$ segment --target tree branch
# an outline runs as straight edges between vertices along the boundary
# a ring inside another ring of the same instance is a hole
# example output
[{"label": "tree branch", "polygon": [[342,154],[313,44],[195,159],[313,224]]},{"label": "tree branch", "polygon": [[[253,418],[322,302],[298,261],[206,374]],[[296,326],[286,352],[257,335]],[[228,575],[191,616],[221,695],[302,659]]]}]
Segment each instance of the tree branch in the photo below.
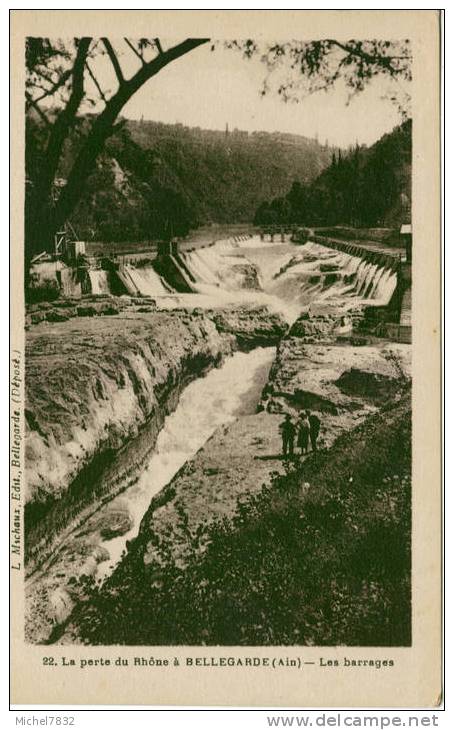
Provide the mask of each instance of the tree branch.
[{"label": "tree branch", "polygon": [[134,53],[140,60],[142,64],[146,64],[143,56],[135,47],[129,40],[129,39],[125,37],[124,40],[126,43]]},{"label": "tree branch", "polygon": [[116,54],[108,38],[104,38],[101,39],[106,49],[108,55],[110,59],[119,83],[120,87],[124,84],[124,78],[120,64]]},{"label": "tree branch", "polygon": [[374,64],[382,67],[393,73],[398,72],[398,69],[394,68],[392,64],[393,60],[409,60],[409,56],[395,56],[375,55],[368,53],[362,49],[334,40],[330,40],[331,44],[338,47],[350,55],[360,58],[370,64]]},{"label": "tree branch", "polygon": [[41,119],[45,122],[46,126],[50,127],[51,123],[48,118],[44,112],[39,106],[38,102],[26,91],[25,93],[28,104],[34,108],[37,112]]},{"label": "tree branch", "polygon": [[[72,68],[66,70],[52,86],[50,89],[46,90],[43,89],[44,93],[39,97],[35,100],[38,102],[47,97],[52,95],[62,86],[63,86],[70,77],[72,72]],[[51,80],[43,75],[43,74],[40,74],[49,81]]]},{"label": "tree branch", "polygon": [[86,62],[86,67],[91,79],[96,87],[101,98],[104,103],[106,103],[106,99],[105,95],[103,91],[92,70],[89,65],[88,60]]},{"label": "tree branch", "polygon": [[73,165],[66,184],[61,191],[55,210],[54,225],[61,225],[66,219],[78,201],[84,189],[86,180],[96,161],[98,154],[102,151],[105,141],[113,132],[113,125],[122,108],[142,85],[170,63],[210,40],[209,38],[194,39],[190,38],[165,51],[149,62],[145,63],[132,78],[122,84],[114,95],[107,101],[105,109],[96,119]]}]

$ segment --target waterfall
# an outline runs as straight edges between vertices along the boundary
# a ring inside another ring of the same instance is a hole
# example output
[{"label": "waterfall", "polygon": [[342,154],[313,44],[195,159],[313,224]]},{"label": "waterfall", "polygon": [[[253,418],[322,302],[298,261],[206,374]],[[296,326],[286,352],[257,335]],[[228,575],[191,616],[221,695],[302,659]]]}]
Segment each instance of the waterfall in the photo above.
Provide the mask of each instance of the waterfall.
[{"label": "waterfall", "polygon": [[182,254],[185,262],[197,280],[204,284],[210,284],[218,287],[222,283],[218,273],[221,266],[221,259],[212,249],[203,249],[203,253],[199,250],[186,254]]},{"label": "waterfall", "polygon": [[151,498],[169,482],[175,474],[205,443],[220,426],[233,422],[238,415],[246,415],[255,412],[256,405],[275,355],[275,348],[257,348],[248,354],[237,352],[219,368],[211,370],[207,375],[194,381],[183,391],[176,410],[167,417],[157,440],[155,449],[144,472],[136,483],[105,506],[103,510],[127,509],[133,524],[127,533],[102,543],[109,553],[109,559],[98,566],[97,577],[105,578],[120,559],[127,542],[137,535],[142,517],[149,505]]},{"label": "waterfall", "polygon": [[385,273],[385,269],[383,267],[381,268],[377,268],[372,282],[372,286],[370,294],[370,297],[373,298],[375,297],[375,294],[379,285],[380,281]]},{"label": "waterfall", "polygon": [[138,269],[130,265],[126,265],[125,268],[134,286],[141,295],[148,296],[159,296],[168,295],[172,290],[170,286],[166,283],[162,279],[151,266]]},{"label": "waterfall", "polygon": [[366,261],[362,260],[360,264],[357,271],[356,292],[357,296],[361,296],[363,285],[365,281],[370,264]]},{"label": "waterfall", "polygon": [[388,304],[392,296],[397,285],[397,274],[391,270],[385,270],[378,282],[374,294],[374,299],[384,305]]},{"label": "waterfall", "polygon": [[89,269],[89,275],[91,290],[91,294],[106,294],[110,293],[110,289],[108,279],[108,271],[101,269]]},{"label": "waterfall", "polygon": [[62,292],[65,297],[81,297],[82,292],[81,282],[77,278],[77,273],[75,269],[67,267],[61,269],[60,277],[61,285]]},{"label": "waterfall", "polygon": [[[360,258],[355,247],[350,253],[334,250],[311,241],[300,247],[281,241],[262,241],[259,236],[238,235],[216,241],[200,247],[181,251],[170,260],[191,293],[191,300],[195,306],[194,295],[198,295],[197,306],[215,306],[221,302],[243,302],[263,304],[266,299],[275,307],[277,301],[294,316],[294,312],[313,303],[321,302],[345,309],[366,302],[377,305],[388,304],[397,283],[396,275],[382,265]],[[129,268],[130,283],[141,293],[157,296],[171,292],[181,296],[183,292],[175,292],[154,270]],[[172,306],[167,299],[164,306]]]},{"label": "waterfall", "polygon": [[373,280],[379,266],[373,263],[368,270],[364,283],[363,288],[363,297],[368,298],[371,291]]}]

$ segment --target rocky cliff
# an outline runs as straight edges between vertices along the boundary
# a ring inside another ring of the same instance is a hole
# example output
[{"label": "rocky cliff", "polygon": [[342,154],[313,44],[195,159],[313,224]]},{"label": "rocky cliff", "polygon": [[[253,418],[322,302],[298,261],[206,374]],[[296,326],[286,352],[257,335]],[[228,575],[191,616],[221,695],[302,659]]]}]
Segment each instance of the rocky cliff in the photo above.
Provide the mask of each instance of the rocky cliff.
[{"label": "rocky cliff", "polygon": [[[224,331],[219,331],[213,315],[179,309],[158,312],[150,299],[147,307],[124,299],[121,306],[107,311],[105,301],[101,308],[88,305],[83,317],[81,311],[65,321],[44,321],[30,327],[27,333],[26,454],[27,480],[26,534],[27,538],[26,555],[29,572],[48,554],[61,532],[76,519],[80,520],[101,501],[135,478],[136,472],[153,447],[165,415],[174,409],[185,385],[222,361],[224,357],[241,346],[242,336],[246,331],[249,346],[255,329],[260,345],[267,334],[273,343],[285,330],[286,324],[262,309],[232,309],[224,315]],[[122,453],[127,444],[127,454]]]}]

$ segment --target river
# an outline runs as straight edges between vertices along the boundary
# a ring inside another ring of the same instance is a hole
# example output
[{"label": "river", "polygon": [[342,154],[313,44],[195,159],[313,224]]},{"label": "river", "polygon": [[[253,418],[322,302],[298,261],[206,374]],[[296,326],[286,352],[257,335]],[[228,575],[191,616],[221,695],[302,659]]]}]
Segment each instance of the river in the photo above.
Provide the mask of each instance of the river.
[{"label": "river", "polygon": [[97,576],[104,579],[120,560],[127,541],[137,536],[141,519],[152,499],[173,477],[179,470],[206,442],[218,427],[231,423],[237,416],[254,413],[275,354],[275,348],[258,348],[247,354],[239,352],[228,358],[220,368],[211,370],[207,375],[194,381],[186,387],[181,396],[176,410],[166,418],[157,440],[154,452],[138,481],[102,509],[113,511],[127,510],[132,520],[132,528],[123,534],[101,544],[107,548],[110,557],[98,565]]},{"label": "river", "polygon": [[[27,602],[29,610],[29,633],[36,641],[49,635],[49,619],[57,623],[64,623],[78,599],[69,581],[83,574],[92,574],[98,582],[105,580],[121,560],[129,542],[137,536],[142,519],[153,497],[169,483],[185,463],[200,450],[220,427],[230,425],[238,416],[254,414],[275,355],[275,348],[258,348],[248,353],[237,352],[221,365],[188,385],[182,393],[175,411],[168,415],[159,434],[151,457],[135,483],[104,504],[85,521],[70,528],[47,564],[31,581]],[[171,262],[188,281],[189,293],[172,292],[168,283],[149,267],[125,266],[123,273],[133,279],[134,290],[155,297],[157,309],[182,308],[221,309],[225,305],[263,305],[280,314],[290,324],[305,310],[329,319],[360,305],[387,304],[396,286],[395,273],[330,248],[311,243],[298,247],[287,241],[273,242],[239,235],[204,248],[187,246]],[[92,274],[92,287],[102,293],[107,285],[107,276],[100,271]],[[43,610],[43,595],[47,596],[47,605]],[[341,325],[351,329],[351,322]]]}]

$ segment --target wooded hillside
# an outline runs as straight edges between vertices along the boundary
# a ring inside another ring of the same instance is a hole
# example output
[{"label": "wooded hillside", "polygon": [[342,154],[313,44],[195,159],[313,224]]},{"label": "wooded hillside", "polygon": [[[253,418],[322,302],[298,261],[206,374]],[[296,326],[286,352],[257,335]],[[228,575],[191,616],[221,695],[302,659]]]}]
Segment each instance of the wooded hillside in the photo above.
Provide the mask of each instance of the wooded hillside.
[{"label": "wooded hillside", "polygon": [[[70,218],[79,238],[86,240],[137,241],[168,235],[184,235],[191,227],[210,222],[228,223],[251,221],[258,206],[263,199],[285,194],[294,178],[308,184],[329,164],[334,149],[302,136],[277,133],[205,130],[146,121],[128,121],[122,123],[121,129],[106,142],[105,151],[98,159],[95,170],[90,177],[82,199]],[[85,123],[81,121],[77,132],[66,146],[63,164],[59,172],[63,181],[73,161]],[[37,135],[29,123],[28,160],[28,176],[32,179],[34,148],[30,136]]]},{"label": "wooded hillside", "polygon": [[257,210],[255,218],[256,223],[267,223],[294,222],[309,226],[316,225],[350,225],[359,227],[388,226],[397,226],[410,220],[411,199],[411,120],[408,120],[368,148],[357,146],[346,154],[340,151],[332,153],[330,164],[310,185],[296,178],[285,196],[264,200]]}]

